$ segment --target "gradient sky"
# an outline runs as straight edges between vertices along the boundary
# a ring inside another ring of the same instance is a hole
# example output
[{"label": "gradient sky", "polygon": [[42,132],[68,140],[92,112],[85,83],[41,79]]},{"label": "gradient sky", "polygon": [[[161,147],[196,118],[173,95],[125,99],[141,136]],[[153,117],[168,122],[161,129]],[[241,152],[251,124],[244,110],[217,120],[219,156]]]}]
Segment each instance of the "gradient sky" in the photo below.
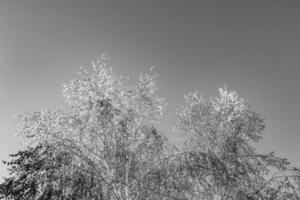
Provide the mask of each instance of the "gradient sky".
[{"label": "gradient sky", "polygon": [[[254,109],[265,117],[267,127],[263,140],[257,145],[258,151],[267,152],[274,150],[281,156],[286,157],[295,165],[300,166],[300,86],[300,0],[269,0],[204,1],[198,0],[192,1],[160,0],[156,1],[106,0],[0,0],[0,160],[6,160],[9,153],[14,153],[21,147],[15,135],[15,127],[13,116],[25,112],[32,112],[44,108],[54,109],[66,107],[61,96],[62,84],[75,77],[81,66],[87,66],[91,60],[105,52],[109,55],[113,69],[118,75],[135,77],[142,72],[146,72],[153,64],[162,82],[160,93],[169,101],[168,113],[174,113],[173,109],[178,106],[183,99],[184,94],[195,89],[207,96],[217,95],[217,88],[225,84],[249,100]],[[178,136],[172,132],[167,119],[162,127],[173,140],[181,140]],[[0,177],[6,174],[4,166],[0,164]]]}]

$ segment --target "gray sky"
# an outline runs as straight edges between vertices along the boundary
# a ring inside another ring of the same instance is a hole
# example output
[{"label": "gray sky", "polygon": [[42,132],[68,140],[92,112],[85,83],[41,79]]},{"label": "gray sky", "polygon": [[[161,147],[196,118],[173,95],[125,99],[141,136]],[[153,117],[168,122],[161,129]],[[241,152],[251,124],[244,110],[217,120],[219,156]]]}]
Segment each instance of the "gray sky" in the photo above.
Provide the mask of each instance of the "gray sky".
[{"label": "gray sky", "polygon": [[[255,110],[265,116],[267,127],[263,141],[258,145],[258,150],[265,152],[275,150],[280,156],[287,157],[295,165],[300,166],[300,104],[300,1],[284,0],[272,0],[200,1],[152,0],[148,1],[80,0],[0,0],[0,160],[7,159],[9,153],[15,153],[19,147],[18,139],[14,136],[15,130],[13,116],[23,112],[32,112],[43,108],[56,109],[65,107],[61,94],[62,84],[75,77],[80,65],[88,65],[90,61],[103,53],[109,54],[114,71],[119,75],[134,76],[146,71],[154,64],[162,82],[160,93],[169,101],[168,113],[173,113],[173,109],[183,100],[183,94],[196,89],[208,96],[217,95],[217,88],[226,85],[248,99]],[[170,134],[169,122],[165,120],[162,128],[175,140],[180,138]],[[0,177],[6,174],[2,163],[0,169]]]}]

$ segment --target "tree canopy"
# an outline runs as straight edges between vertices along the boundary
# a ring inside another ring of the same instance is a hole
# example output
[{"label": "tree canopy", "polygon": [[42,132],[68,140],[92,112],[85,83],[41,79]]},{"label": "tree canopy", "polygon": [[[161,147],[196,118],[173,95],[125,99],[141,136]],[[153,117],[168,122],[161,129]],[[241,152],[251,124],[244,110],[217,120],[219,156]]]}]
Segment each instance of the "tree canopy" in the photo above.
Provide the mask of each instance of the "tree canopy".
[{"label": "tree canopy", "polygon": [[35,147],[30,147],[15,154],[10,155],[13,159],[11,162],[3,162],[9,166],[9,172],[11,177],[6,178],[0,186],[0,198],[20,200],[29,200],[36,199],[41,200],[68,199],[72,200],[79,199],[83,199],[88,196],[91,199],[101,199],[96,197],[101,196],[99,188],[102,185],[96,181],[93,177],[86,173],[83,173],[83,168],[80,170],[75,170],[66,174],[66,172],[69,168],[72,157],[68,152],[57,152],[52,145],[39,145]]},{"label": "tree canopy", "polygon": [[71,112],[43,110],[18,116],[18,125],[19,135],[26,142],[27,148],[13,155],[14,160],[6,162],[11,174],[0,186],[0,198],[16,200],[21,199],[63,199],[140,200],[161,200],[182,199],[224,200],[255,199],[262,200],[299,199],[299,169],[291,166],[287,160],[276,156],[273,152],[266,154],[255,151],[254,143],[260,141],[265,127],[263,118],[253,110],[247,101],[225,87],[220,89],[218,96],[207,100],[195,92],[186,95],[182,104],[176,111],[174,127],[185,135],[186,141],[180,150],[156,127],[165,114],[166,101],[158,95],[158,87],[157,74],[151,69],[149,73],[141,74],[135,86],[130,86],[120,77],[114,75],[110,66],[108,66],[106,57],[102,56],[94,63],[91,70],[82,69],[80,77],[64,85],[63,96],[67,105],[71,107]]}]

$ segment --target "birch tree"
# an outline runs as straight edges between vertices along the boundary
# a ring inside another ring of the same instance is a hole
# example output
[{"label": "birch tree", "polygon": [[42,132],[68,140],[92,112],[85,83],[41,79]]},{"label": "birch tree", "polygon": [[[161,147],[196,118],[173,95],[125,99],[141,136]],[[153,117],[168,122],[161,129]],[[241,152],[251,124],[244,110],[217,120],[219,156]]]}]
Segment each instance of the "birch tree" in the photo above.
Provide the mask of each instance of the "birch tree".
[{"label": "birch tree", "polygon": [[[127,86],[122,83],[122,78],[114,76],[111,67],[107,66],[106,57],[101,57],[94,63],[91,71],[83,69],[79,75],[79,79],[75,79],[64,85],[63,96],[67,105],[71,107],[72,112],[66,113],[61,110],[55,111],[44,110],[30,114],[21,115],[18,120],[19,133],[27,142],[29,146],[35,146],[41,144],[50,144],[60,150],[67,151],[74,157],[70,166],[74,169],[88,169],[85,173],[90,173],[103,184],[102,190],[104,194],[103,199],[125,200],[142,199],[161,199],[160,195],[148,190],[145,180],[149,180],[151,175],[161,164],[172,148],[168,143],[166,139],[155,127],[164,114],[166,104],[163,98],[159,97],[157,93],[158,85],[157,76],[152,70],[147,74],[140,74],[136,86]],[[75,170],[66,170],[66,174]]]},{"label": "birch tree", "polygon": [[180,130],[184,131],[188,138],[185,148],[185,155],[183,159],[185,162],[185,168],[190,175],[192,184],[194,184],[194,189],[191,194],[194,199],[220,200],[255,199],[260,200],[269,199],[273,200],[286,199],[299,199],[299,169],[291,166],[287,159],[282,158],[275,156],[274,152],[267,154],[263,154],[259,153],[255,150],[254,143],[262,139],[262,134],[265,128],[264,119],[250,107],[249,103],[243,98],[239,97],[237,93],[226,88],[219,88],[219,96],[207,100],[196,92],[192,92],[185,96],[183,104],[177,111],[176,127]]}]

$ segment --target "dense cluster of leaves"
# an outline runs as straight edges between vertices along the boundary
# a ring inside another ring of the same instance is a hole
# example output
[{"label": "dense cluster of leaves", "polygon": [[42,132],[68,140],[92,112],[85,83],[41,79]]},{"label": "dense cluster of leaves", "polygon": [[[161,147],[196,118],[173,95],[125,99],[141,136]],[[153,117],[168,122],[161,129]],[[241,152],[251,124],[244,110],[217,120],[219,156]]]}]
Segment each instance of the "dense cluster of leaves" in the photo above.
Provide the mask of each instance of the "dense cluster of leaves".
[{"label": "dense cluster of leaves", "polygon": [[33,148],[29,147],[25,150],[19,152],[15,154],[9,155],[14,159],[9,162],[4,162],[9,168],[10,177],[5,179],[3,183],[0,184],[0,198],[19,200],[33,200],[31,199],[45,200],[70,199],[68,200],[82,199],[86,197],[93,199],[101,199],[97,197],[102,195],[100,194],[99,185],[101,188],[101,183],[96,181],[93,176],[85,172],[87,170],[83,166],[74,171],[70,171],[69,168],[72,157],[68,152],[57,152],[54,147],[47,145],[42,146],[40,145]]},{"label": "dense cluster of leaves", "polygon": [[[246,101],[238,96],[236,92],[230,91],[221,88],[219,91],[219,96],[208,101],[195,92],[185,96],[185,101],[177,113],[177,127],[182,130],[191,135],[191,139],[186,147],[186,152],[188,152],[188,156],[185,163],[189,165],[189,168],[194,177],[192,181],[197,185],[197,192],[200,199],[299,199],[297,192],[298,187],[295,179],[299,174],[299,170],[295,168],[289,168],[289,162],[285,159],[280,158],[275,156],[273,152],[269,154],[259,154],[251,144],[258,141],[262,138],[261,134],[264,129],[264,119],[254,112]],[[270,175],[273,178],[267,179]]]},{"label": "dense cluster of leaves", "polygon": [[107,64],[105,57],[101,57],[93,65],[92,71],[83,70],[79,77],[64,86],[63,95],[67,104],[73,109],[67,113],[60,110],[54,112],[46,110],[20,116],[18,122],[19,134],[27,143],[28,149],[13,155],[14,160],[6,163],[10,169],[10,176],[0,186],[0,198],[16,200],[21,199],[64,199],[139,200],[161,200],[182,199],[224,200],[255,199],[260,200],[299,199],[299,169],[290,167],[288,160],[277,157],[273,154],[258,154],[252,144],[261,140],[265,120],[252,110],[248,102],[238,96],[236,92],[230,91],[225,88],[219,90],[219,97],[206,100],[195,92],[186,95],[182,106],[177,110],[175,127],[186,134],[187,139],[183,148],[179,150],[158,130],[156,125],[164,115],[166,103],[157,93],[157,75],[151,70],[149,74],[141,74],[135,87],[128,86],[118,77],[114,76],[111,69]]}]

